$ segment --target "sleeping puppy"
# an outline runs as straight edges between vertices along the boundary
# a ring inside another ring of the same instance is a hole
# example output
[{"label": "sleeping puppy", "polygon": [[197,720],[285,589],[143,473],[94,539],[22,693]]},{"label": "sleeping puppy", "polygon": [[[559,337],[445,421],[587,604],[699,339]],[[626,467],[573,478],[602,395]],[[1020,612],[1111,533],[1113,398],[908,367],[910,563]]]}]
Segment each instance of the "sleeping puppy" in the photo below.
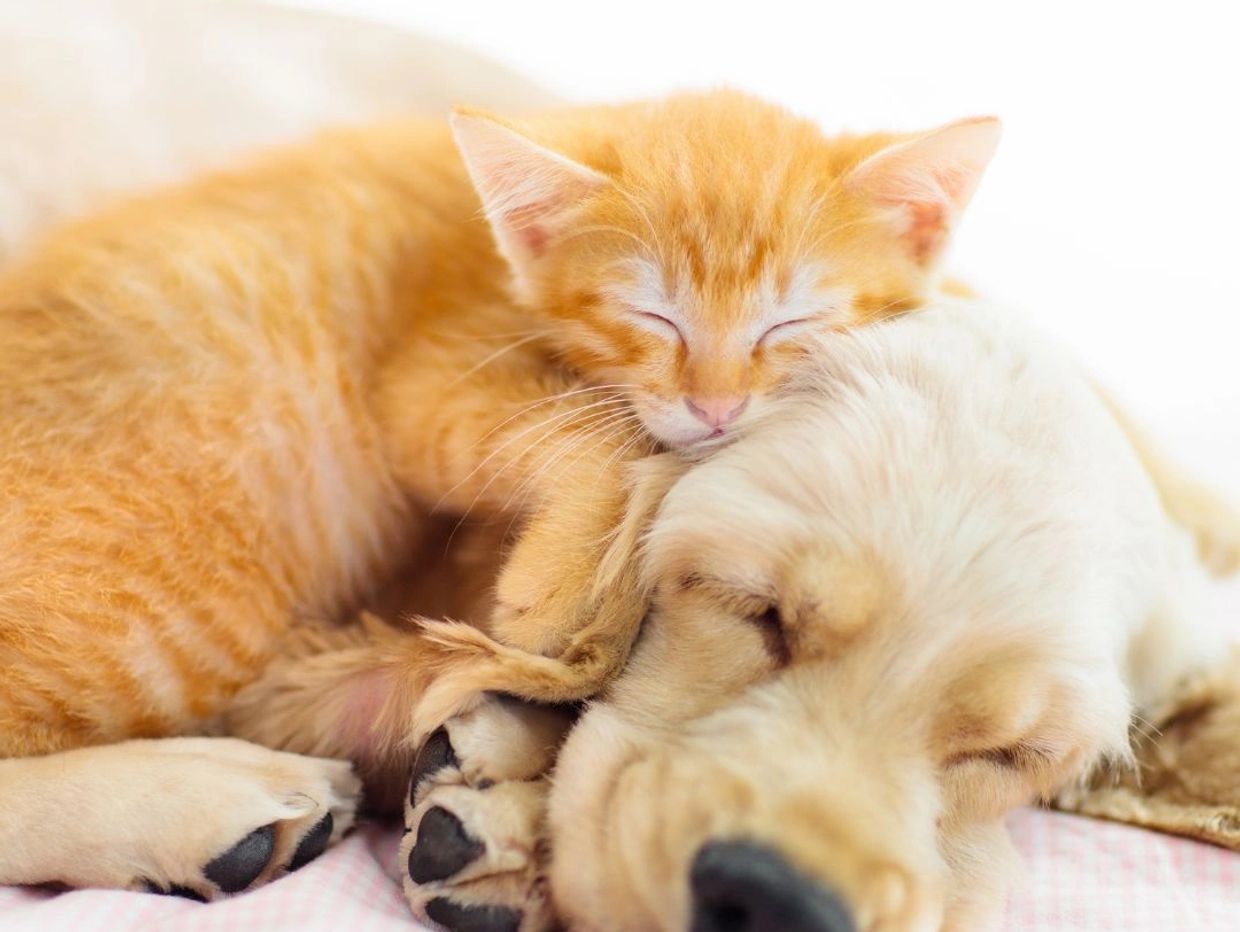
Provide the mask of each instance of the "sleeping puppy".
[{"label": "sleeping puppy", "polygon": [[487,702],[434,735],[418,759],[406,812],[407,891],[418,914],[453,930],[530,930],[558,918],[579,929],[715,932],[977,929],[1000,914],[1013,856],[1002,820],[1009,811],[1132,760],[1129,724],[1170,697],[1187,675],[1221,665],[1227,644],[1195,607],[1202,576],[1189,535],[1171,522],[1132,443],[1074,364],[1000,310],[963,300],[833,339],[813,380],[734,443],[692,468],[664,462],[647,484],[670,486],[644,541],[644,570],[653,605],[625,670],[570,730],[550,783],[533,779],[554,753],[556,724],[509,703]]}]

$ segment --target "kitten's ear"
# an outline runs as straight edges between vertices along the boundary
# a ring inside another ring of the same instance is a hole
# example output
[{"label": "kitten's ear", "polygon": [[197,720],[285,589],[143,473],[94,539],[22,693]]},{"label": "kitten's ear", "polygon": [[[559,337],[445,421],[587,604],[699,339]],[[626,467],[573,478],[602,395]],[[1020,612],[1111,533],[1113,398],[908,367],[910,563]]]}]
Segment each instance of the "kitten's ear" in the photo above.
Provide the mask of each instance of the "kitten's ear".
[{"label": "kitten's ear", "polygon": [[1001,134],[1001,122],[992,116],[951,123],[925,135],[888,146],[861,162],[847,178],[847,184],[855,191],[886,209],[899,237],[919,263],[929,265],[940,255],[959,216],[971,197],[994,153]]},{"label": "kitten's ear", "polygon": [[491,117],[477,112],[458,109],[450,119],[454,137],[494,232],[499,249],[511,265],[519,291],[528,292],[533,264],[543,255],[549,243],[581,201],[610,182],[604,175],[534,142]]}]

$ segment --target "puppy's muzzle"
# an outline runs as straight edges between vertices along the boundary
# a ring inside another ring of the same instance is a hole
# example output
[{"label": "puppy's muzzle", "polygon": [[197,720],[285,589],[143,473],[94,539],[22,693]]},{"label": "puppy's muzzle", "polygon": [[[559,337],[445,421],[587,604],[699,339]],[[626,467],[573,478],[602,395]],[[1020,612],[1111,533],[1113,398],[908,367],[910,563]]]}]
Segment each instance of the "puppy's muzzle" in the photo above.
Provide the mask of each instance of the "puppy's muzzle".
[{"label": "puppy's muzzle", "polygon": [[692,901],[691,932],[854,932],[855,926],[848,909],[838,895],[806,876],[771,849],[747,841],[715,841],[704,844],[694,859],[690,874]]}]

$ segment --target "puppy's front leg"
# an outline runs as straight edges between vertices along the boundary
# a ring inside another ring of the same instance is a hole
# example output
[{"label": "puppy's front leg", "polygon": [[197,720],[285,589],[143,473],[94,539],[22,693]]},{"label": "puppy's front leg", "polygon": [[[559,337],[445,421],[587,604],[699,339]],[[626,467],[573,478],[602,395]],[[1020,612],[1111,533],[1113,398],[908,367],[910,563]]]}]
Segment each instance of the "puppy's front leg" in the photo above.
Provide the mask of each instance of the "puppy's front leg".
[{"label": "puppy's front leg", "polygon": [[544,819],[548,771],[574,717],[569,709],[534,705],[492,696],[435,732],[420,750],[411,777],[404,811],[406,832],[400,851],[405,893],[416,916],[453,930],[464,929],[492,932],[532,932],[550,927],[554,919],[546,893]]},{"label": "puppy's front leg", "polygon": [[142,890],[205,901],[251,888],[296,868],[317,855],[352,826],[360,785],[346,762],[286,754],[229,738],[175,738],[159,740],[140,740],[68,751],[41,757],[0,760],[0,884],[64,883],[72,886]]},{"label": "puppy's front leg", "polygon": [[[406,893],[415,914],[449,929],[494,932],[537,932],[555,923],[546,894],[544,816],[548,772],[572,718],[564,709],[491,698],[449,721],[425,742],[413,770],[405,812],[407,833],[400,852]],[[501,576],[492,631],[500,642],[556,659],[533,664],[515,657],[508,668],[508,690],[533,698],[564,701],[594,695],[625,660],[648,603],[636,563],[641,534],[668,489],[686,467],[677,457],[658,455],[629,466],[623,479],[600,483],[597,474],[568,489],[524,531]]]}]

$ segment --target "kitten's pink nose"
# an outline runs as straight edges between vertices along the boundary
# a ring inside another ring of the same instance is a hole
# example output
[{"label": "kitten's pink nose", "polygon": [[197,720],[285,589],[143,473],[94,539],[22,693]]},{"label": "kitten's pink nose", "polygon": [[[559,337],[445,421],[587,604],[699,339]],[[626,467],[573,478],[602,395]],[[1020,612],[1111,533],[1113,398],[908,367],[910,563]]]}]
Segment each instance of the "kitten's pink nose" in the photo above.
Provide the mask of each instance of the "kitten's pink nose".
[{"label": "kitten's pink nose", "polygon": [[718,430],[733,422],[745,410],[750,397],[728,396],[730,397],[700,398],[690,398],[686,397],[685,401],[688,408],[694,416],[713,429]]}]

